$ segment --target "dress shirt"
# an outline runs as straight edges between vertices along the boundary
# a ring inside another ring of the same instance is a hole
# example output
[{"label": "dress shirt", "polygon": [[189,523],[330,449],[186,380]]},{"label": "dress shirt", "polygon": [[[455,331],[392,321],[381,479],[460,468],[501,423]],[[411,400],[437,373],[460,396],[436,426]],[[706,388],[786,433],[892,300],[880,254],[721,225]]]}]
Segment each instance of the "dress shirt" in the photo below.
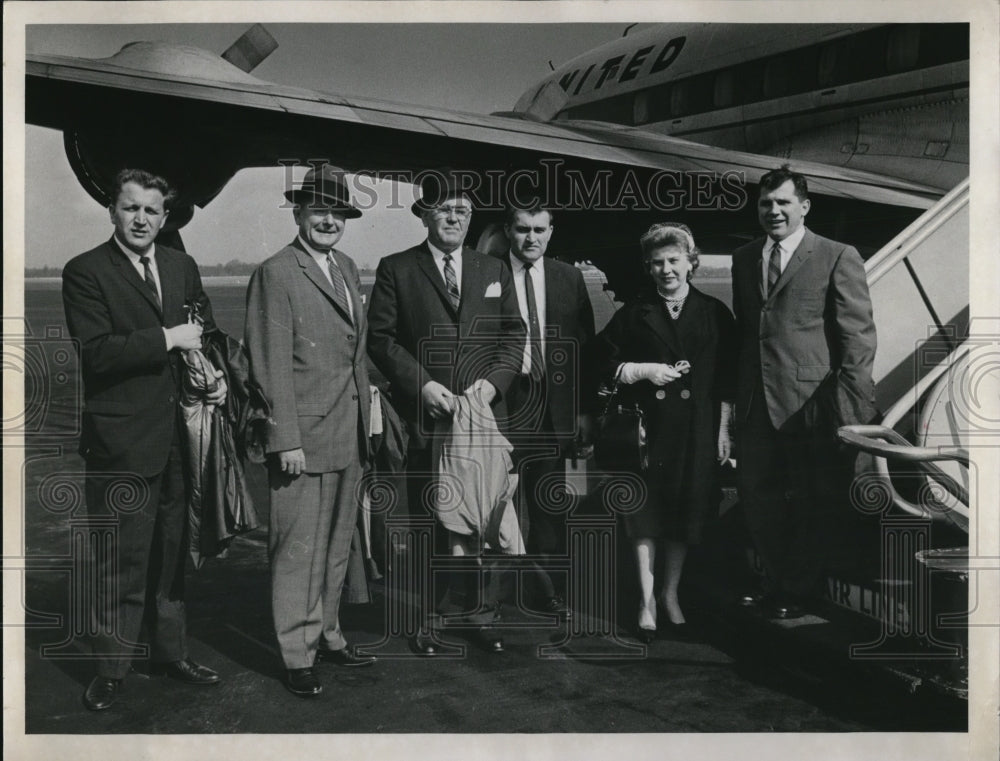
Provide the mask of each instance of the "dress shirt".
[{"label": "dress shirt", "polygon": [[800,225],[798,229],[781,241],[774,241],[770,236],[765,237],[762,260],[762,283],[767,283],[768,272],[771,250],[776,242],[779,244],[781,252],[780,265],[780,271],[783,273],[794,252],[801,242],[805,234],[805,225]]},{"label": "dress shirt", "polygon": [[[141,279],[145,282],[145,269],[141,260],[142,256],[136,253],[123,244],[115,234],[113,237],[116,244],[129,260]],[[149,259],[150,267],[156,286],[158,296],[162,305],[163,301],[163,294],[155,256],[155,243],[150,245],[150,247],[145,256]]]},{"label": "dress shirt", "polygon": [[[458,246],[454,251],[450,252],[452,266],[454,270],[456,279],[457,287],[461,296],[462,280],[462,246]],[[427,244],[432,255],[437,269],[441,275],[442,283],[446,283],[444,272],[444,258],[446,254],[427,240]]]},{"label": "dress shirt", "polygon": [[[539,347],[543,357],[545,346],[545,318],[546,312],[545,289],[545,275],[543,257],[532,263],[531,274],[541,341]],[[508,256],[512,271],[519,307],[526,329],[530,335],[525,285],[525,264],[510,251]],[[526,339],[522,363],[521,373],[527,376],[530,372],[531,364],[530,337]]]},{"label": "dress shirt", "polygon": [[[319,251],[312,247],[299,235],[297,240],[315,261],[332,287],[335,288],[329,268],[328,259],[328,253]],[[346,283],[346,278],[341,270],[341,276],[344,280],[344,284],[347,297],[347,303],[348,311],[352,320],[354,319],[354,310],[351,295]]]},{"label": "dress shirt", "polygon": [[[137,254],[127,247],[114,234],[113,238],[116,244],[129,260],[141,279],[145,282],[145,270],[141,260],[141,256]],[[156,283],[157,291],[161,306],[163,303],[163,296],[161,284],[155,257],[155,243],[153,243],[145,255],[149,260],[151,272]],[[169,330],[165,326],[163,330],[167,352],[171,351],[174,347]]]}]

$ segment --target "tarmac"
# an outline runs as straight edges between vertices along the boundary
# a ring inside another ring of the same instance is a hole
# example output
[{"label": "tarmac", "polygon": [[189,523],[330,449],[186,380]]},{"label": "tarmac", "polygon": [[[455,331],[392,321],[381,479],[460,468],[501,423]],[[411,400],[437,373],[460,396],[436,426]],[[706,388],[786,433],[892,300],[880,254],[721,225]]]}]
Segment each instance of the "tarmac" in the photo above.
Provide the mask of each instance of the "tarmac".
[{"label": "tarmac", "polygon": [[[150,674],[142,661],[136,662],[119,703],[101,714],[85,710],[80,697],[94,671],[73,610],[78,606],[65,562],[73,511],[58,517],[35,509],[27,511],[26,543],[35,560],[25,577],[25,729],[28,734],[367,733],[582,733],[834,732],[959,730],[964,724],[964,702],[928,702],[868,673],[851,671],[847,660],[808,650],[761,621],[738,616],[717,618],[689,599],[689,617],[699,625],[700,636],[689,642],[661,637],[645,648],[632,635],[628,584],[619,593],[606,618],[578,616],[570,623],[533,615],[508,602],[500,625],[507,649],[501,654],[486,653],[463,631],[445,632],[451,654],[427,659],[413,654],[393,611],[412,609],[412,599],[401,599],[389,576],[370,584],[372,603],[342,606],[341,622],[349,642],[378,656],[377,664],[359,669],[319,665],[324,694],[316,700],[303,700],[288,693],[282,685],[283,670],[271,624],[265,528],[236,539],[225,559],[211,559],[198,571],[189,571],[187,591],[190,657],[221,672],[220,685],[196,688]],[[31,495],[65,457],[29,459],[27,494]],[[261,488],[259,472],[254,475],[256,492]],[[632,579],[625,568],[618,578]]]},{"label": "tarmac", "polygon": [[[22,618],[24,681],[24,731],[29,735],[141,735],[332,734],[467,733],[486,738],[487,733],[753,733],[963,732],[967,724],[967,703],[940,699],[850,661],[842,644],[812,641],[754,615],[730,609],[725,602],[734,590],[713,574],[714,561],[691,557],[688,573],[681,603],[699,632],[692,642],[659,637],[647,649],[632,636],[635,612],[634,576],[627,548],[606,521],[587,526],[606,554],[578,565],[575,572],[590,573],[599,559],[604,579],[617,579],[604,599],[577,596],[572,624],[536,616],[508,602],[500,624],[507,649],[501,654],[486,653],[461,631],[447,633],[453,655],[427,659],[410,652],[404,625],[415,604],[388,576],[370,584],[372,603],[342,606],[341,623],[349,641],[377,655],[374,666],[358,669],[319,666],[324,695],[307,701],[287,693],[271,620],[265,527],[236,539],[225,558],[211,559],[187,577],[189,655],[222,674],[220,685],[196,688],[150,674],[140,659],[127,679],[121,700],[107,712],[94,713],[83,708],[82,693],[94,672],[84,633],[86,603],[75,584],[74,532],[85,512],[82,499],[83,461],[75,454],[80,391],[53,371],[36,379],[45,398],[39,437],[30,437],[21,469],[8,469],[22,480],[6,485],[24,498],[4,505],[21,513],[20,558],[5,557],[5,573],[21,575],[22,598],[5,597],[5,625]],[[57,291],[33,293],[32,322],[37,336],[63,326]],[[234,296],[228,301],[217,299],[229,331],[238,336],[242,321],[242,300]],[[267,516],[263,470],[248,469],[263,527]],[[42,347],[56,358],[64,342],[51,340]]]}]

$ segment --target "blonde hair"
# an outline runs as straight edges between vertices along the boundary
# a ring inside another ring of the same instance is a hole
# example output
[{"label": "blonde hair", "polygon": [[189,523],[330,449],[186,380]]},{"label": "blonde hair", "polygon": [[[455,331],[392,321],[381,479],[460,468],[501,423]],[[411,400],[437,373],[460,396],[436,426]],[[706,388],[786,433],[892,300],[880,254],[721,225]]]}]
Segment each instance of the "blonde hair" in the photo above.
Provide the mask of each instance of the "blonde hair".
[{"label": "blonde hair", "polygon": [[699,251],[696,247],[692,232],[688,226],[682,223],[665,222],[653,224],[640,239],[640,245],[642,250],[643,264],[647,263],[653,251],[668,246],[675,246],[684,250],[692,267],[689,277],[696,271],[699,265]]}]

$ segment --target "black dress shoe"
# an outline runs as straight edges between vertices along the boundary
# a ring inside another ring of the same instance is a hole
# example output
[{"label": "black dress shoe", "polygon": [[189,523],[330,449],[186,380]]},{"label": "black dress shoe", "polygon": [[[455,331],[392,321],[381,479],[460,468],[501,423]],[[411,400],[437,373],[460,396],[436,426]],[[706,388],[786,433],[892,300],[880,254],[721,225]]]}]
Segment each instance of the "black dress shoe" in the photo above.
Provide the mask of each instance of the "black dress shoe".
[{"label": "black dress shoe", "polygon": [[757,606],[765,599],[765,595],[761,592],[757,591],[747,591],[739,596],[737,602],[740,607],[753,607]]},{"label": "black dress shoe", "polygon": [[504,653],[504,643],[502,638],[495,628],[484,626],[477,631],[477,638],[480,644],[487,652],[494,653]]},{"label": "black dress shoe", "polygon": [[561,596],[554,596],[546,599],[545,603],[543,604],[542,609],[546,613],[558,615],[563,620],[569,620],[571,617],[571,610]]},{"label": "black dress shoe", "polygon": [[360,656],[354,653],[351,648],[346,647],[338,650],[334,650],[326,648],[318,648],[317,653],[316,662],[325,662],[344,667],[361,667],[373,665],[377,659],[373,656]]},{"label": "black dress shoe", "polygon": [[652,643],[656,637],[657,631],[654,627],[653,629],[642,627],[638,627],[636,631],[636,637],[643,643],[648,645]]},{"label": "black dress shoe", "polygon": [[288,669],[285,684],[286,688],[293,694],[299,697],[308,698],[318,697],[322,692],[322,687],[312,668],[300,668],[298,669]]},{"label": "black dress shoe", "polygon": [[416,635],[411,641],[411,647],[417,654],[429,657],[436,655],[437,651],[437,647],[430,638],[428,633],[424,632]]},{"label": "black dress shoe", "polygon": [[164,664],[160,667],[163,673],[170,677],[189,684],[198,685],[208,685],[217,684],[220,680],[219,674],[211,669],[201,665],[188,658]]},{"label": "black dress shoe", "polygon": [[800,606],[794,602],[778,598],[769,600],[765,609],[766,613],[770,618],[783,620],[800,618],[806,616],[806,611]]},{"label": "black dress shoe", "polygon": [[100,711],[110,708],[117,700],[122,688],[122,680],[95,676],[88,685],[83,696],[83,701],[86,708],[93,711]]}]

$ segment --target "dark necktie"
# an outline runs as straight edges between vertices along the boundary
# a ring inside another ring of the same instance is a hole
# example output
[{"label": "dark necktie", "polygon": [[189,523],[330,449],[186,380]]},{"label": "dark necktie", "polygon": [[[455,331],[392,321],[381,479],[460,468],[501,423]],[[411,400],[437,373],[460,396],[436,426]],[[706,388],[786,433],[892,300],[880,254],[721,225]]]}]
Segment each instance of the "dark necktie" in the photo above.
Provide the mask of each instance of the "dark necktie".
[{"label": "dark necktie", "polygon": [[343,311],[350,321],[351,313],[349,306],[346,284],[340,269],[335,260],[332,253],[327,253],[327,264],[334,291],[334,297],[337,304]]},{"label": "dark necktie", "polygon": [[543,371],[543,361],[541,349],[541,334],[531,270],[532,263],[524,263],[524,283],[528,317],[528,334],[530,357],[530,377],[535,378],[541,378]]},{"label": "dark necktie", "polygon": [[162,311],[162,305],[157,286],[151,267],[151,262],[149,256],[141,256],[140,260],[143,266],[144,272],[144,279],[147,286],[152,292],[157,308]]},{"label": "dark necktie", "polygon": [[767,285],[765,294],[765,298],[770,296],[776,283],[781,275],[781,247],[779,242],[775,242],[771,250],[769,260],[769,264],[767,272]]},{"label": "dark necktie", "polygon": [[449,300],[456,311],[459,309],[460,299],[460,294],[455,271],[452,264],[452,258],[451,254],[446,254],[443,259],[444,263],[444,275],[447,293]]}]

